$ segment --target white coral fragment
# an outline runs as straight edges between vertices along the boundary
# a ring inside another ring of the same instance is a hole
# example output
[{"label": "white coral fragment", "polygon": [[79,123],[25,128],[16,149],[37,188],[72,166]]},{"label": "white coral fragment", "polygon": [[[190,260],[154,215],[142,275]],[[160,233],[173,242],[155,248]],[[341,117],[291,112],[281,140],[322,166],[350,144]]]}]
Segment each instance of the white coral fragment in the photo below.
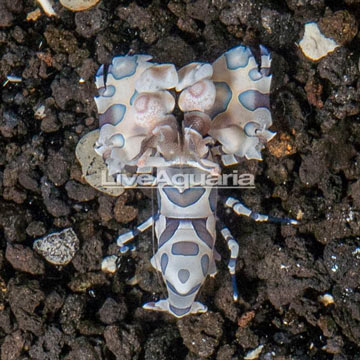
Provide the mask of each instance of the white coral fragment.
[{"label": "white coral fragment", "polygon": [[176,91],[180,91],[194,84],[199,81],[206,79],[210,79],[213,74],[213,69],[211,64],[205,63],[193,62],[181,68],[178,72],[179,79],[178,83],[176,87]]},{"label": "white coral fragment", "polygon": [[135,88],[137,92],[151,92],[165,89],[169,89],[173,88],[177,85],[178,81],[178,75],[175,66],[172,64],[163,64],[159,65],[155,65],[149,68],[142,73],[136,82]]},{"label": "white coral fragment", "polygon": [[72,228],[68,228],[60,232],[55,232],[35,241],[33,245],[34,250],[44,257],[47,261],[55,265],[65,265],[69,263],[73,258],[75,254],[79,248],[79,240],[76,234]]},{"label": "white coral fragment", "polygon": [[312,60],[316,61],[324,57],[329,53],[335,50],[339,46],[333,39],[325,37],[321,32],[318,26],[315,22],[305,24],[305,30],[304,35],[302,39],[299,43],[300,48],[306,57]]},{"label": "white coral fragment", "polygon": [[72,11],[81,11],[86,10],[96,5],[99,1],[100,0],[60,0],[60,3],[66,8]]},{"label": "white coral fragment", "polygon": [[57,15],[52,6],[52,3],[48,0],[37,0],[37,1],[41,6],[46,14],[49,16],[55,16]]}]

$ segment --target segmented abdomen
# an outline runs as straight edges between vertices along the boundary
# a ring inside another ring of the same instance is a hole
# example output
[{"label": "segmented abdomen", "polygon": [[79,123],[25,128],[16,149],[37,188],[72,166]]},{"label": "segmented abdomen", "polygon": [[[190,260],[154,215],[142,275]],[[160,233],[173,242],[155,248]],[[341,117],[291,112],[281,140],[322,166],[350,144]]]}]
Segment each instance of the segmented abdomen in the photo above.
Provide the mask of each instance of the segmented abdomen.
[{"label": "segmented abdomen", "polygon": [[196,307],[200,304],[194,301],[200,288],[208,274],[212,275],[216,273],[215,257],[216,221],[215,213],[217,192],[215,188],[196,186],[188,188],[181,192],[175,187],[167,184],[158,187],[159,216],[155,223],[155,230],[158,243],[158,249],[152,260],[152,265],[161,272],[168,291],[168,297],[165,301],[169,311],[179,317],[193,311],[192,307]]}]

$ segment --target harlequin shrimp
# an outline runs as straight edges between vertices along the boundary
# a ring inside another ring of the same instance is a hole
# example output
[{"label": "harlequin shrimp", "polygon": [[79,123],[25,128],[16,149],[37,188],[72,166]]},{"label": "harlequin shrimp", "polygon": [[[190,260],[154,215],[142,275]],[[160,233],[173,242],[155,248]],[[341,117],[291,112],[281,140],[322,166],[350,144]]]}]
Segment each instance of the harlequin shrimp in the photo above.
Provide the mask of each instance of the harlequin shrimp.
[{"label": "harlequin shrimp", "polygon": [[[176,71],[174,64],[158,64],[150,62],[151,57],[146,55],[118,56],[114,58],[108,68],[101,66],[96,75],[96,85],[100,94],[95,99],[99,114],[99,129],[95,146],[96,153],[102,156],[109,175],[121,183],[124,178],[136,174],[155,174],[158,199],[158,212],[134,229],[118,236],[119,254],[105,258],[102,265],[104,270],[114,272],[117,268],[117,258],[131,248],[130,243],[137,235],[154,226],[157,242],[157,251],[150,261],[153,267],[161,273],[168,292],[168,298],[145,304],[145,309],[167,312],[179,318],[190,314],[206,312],[207,307],[195,299],[208,274],[213,277],[217,272],[215,261],[221,259],[215,248],[217,225],[231,253],[228,266],[232,279],[234,301],[238,296],[235,273],[235,268],[239,247],[229,230],[217,218],[215,212],[218,195],[216,186],[205,185],[199,180],[205,175],[216,180],[221,174],[220,162],[224,166],[236,165],[241,158],[262,160],[261,151],[267,141],[271,140],[275,134],[268,129],[272,123],[269,100],[271,55],[265,47],[260,46],[261,66],[258,65],[250,49],[244,46],[238,46],[226,52],[212,64],[193,62]],[[224,204],[238,215],[245,215],[257,221],[275,221],[283,223],[296,224],[296,220],[285,218],[276,218],[254,212],[233,197],[224,198]],[[192,181],[186,185],[172,181],[177,175],[191,176]],[[175,94],[178,108],[182,113],[182,119],[176,119],[173,113],[176,103]]]}]

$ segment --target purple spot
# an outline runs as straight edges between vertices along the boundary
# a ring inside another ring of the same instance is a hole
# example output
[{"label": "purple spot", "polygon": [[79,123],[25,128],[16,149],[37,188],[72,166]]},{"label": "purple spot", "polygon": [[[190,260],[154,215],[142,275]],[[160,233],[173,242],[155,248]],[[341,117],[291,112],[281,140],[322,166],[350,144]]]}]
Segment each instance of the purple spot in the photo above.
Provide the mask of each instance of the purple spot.
[{"label": "purple spot", "polygon": [[214,212],[216,211],[217,199],[217,189],[215,188],[213,188],[210,193],[209,198],[209,202],[211,211]]},{"label": "purple spot", "polygon": [[178,272],[178,277],[181,283],[185,284],[189,278],[190,276],[190,272],[188,270],[184,269],[180,269]]},{"label": "purple spot", "polygon": [[172,238],[172,237],[176,231],[179,226],[180,222],[179,220],[170,218],[166,218],[166,227],[162,234],[160,236],[159,241],[159,245],[158,243],[159,248],[165,243]]},{"label": "purple spot", "polygon": [[103,126],[105,124],[111,124],[115,126],[116,125],[121,121],[122,121],[125,115],[126,111],[126,106],[121,104],[115,104],[108,108],[105,113],[99,115],[99,127]]},{"label": "purple spot", "polygon": [[199,251],[199,247],[196,243],[189,241],[179,241],[181,242],[177,242],[172,245],[172,249],[171,251],[173,255],[193,256],[194,256],[198,255]]},{"label": "purple spot", "polygon": [[201,285],[201,283],[193,287],[189,292],[184,294],[180,294],[172,284],[167,280],[166,279],[166,284],[169,290],[175,294],[179,296],[181,296],[185,297],[193,294],[198,291]]},{"label": "purple spot", "polygon": [[157,195],[157,201],[158,207],[158,211],[161,212],[161,196],[159,191],[158,189],[156,193]]},{"label": "purple spot", "polygon": [[271,68],[265,67],[263,69],[262,67],[260,71],[263,76],[269,76],[271,71]]},{"label": "purple spot", "polygon": [[214,244],[214,240],[210,233],[209,232],[206,227],[206,219],[192,219],[192,223],[195,231],[197,235],[202,241],[206,243],[209,248],[212,249]]},{"label": "purple spot", "polygon": [[174,306],[170,305],[169,304],[169,308],[171,312],[178,316],[182,316],[186,314],[191,311],[191,306],[186,308],[178,308]]},{"label": "purple spot", "polygon": [[270,57],[270,53],[269,51],[265,46],[261,45],[260,44],[260,49],[261,55],[265,55]]},{"label": "purple spot", "polygon": [[138,94],[138,93],[135,89],[134,92],[130,99],[129,103],[131,104],[129,105],[133,105],[133,103],[135,99]]},{"label": "purple spot", "polygon": [[161,257],[161,261],[160,262],[162,274],[166,274],[165,273],[168,263],[168,255],[165,253],[163,253]]},{"label": "purple spot", "polygon": [[256,90],[249,90],[242,92],[238,97],[239,102],[248,110],[253,111],[259,108],[265,108],[269,109],[270,105],[269,95],[268,94],[264,94]]},{"label": "purple spot", "polygon": [[180,193],[178,189],[170,186],[164,186],[163,189],[164,192],[170,201],[176,205],[182,207],[187,207],[197,202],[205,192],[205,189],[201,187],[194,187],[187,189],[182,193]]},{"label": "purple spot", "polygon": [[262,79],[263,75],[263,74],[259,72],[258,68],[254,68],[250,70],[248,74],[249,78],[253,81],[257,81],[261,79]]},{"label": "purple spot", "polygon": [[209,264],[209,256],[206,254],[202,256],[201,260],[201,264],[202,270],[204,277],[208,274]]},{"label": "purple spot", "polygon": [[114,57],[112,63],[109,67],[109,69],[108,73],[113,75],[114,79],[120,80],[124,78],[129,77],[135,74],[137,66],[137,56],[121,56],[117,57]]},{"label": "purple spot", "polygon": [[112,85],[108,85],[110,86],[99,88],[98,91],[99,95],[105,97],[111,97],[115,94],[116,90],[114,86]]},{"label": "purple spot", "polygon": [[215,101],[213,106],[208,114],[212,119],[218,115],[219,114],[226,111],[230,101],[232,97],[232,93],[231,89],[226,82],[214,82],[214,84],[216,88],[216,96]]},{"label": "purple spot", "polygon": [[103,76],[104,72],[104,65],[101,65],[98,70],[96,74],[96,77]]}]

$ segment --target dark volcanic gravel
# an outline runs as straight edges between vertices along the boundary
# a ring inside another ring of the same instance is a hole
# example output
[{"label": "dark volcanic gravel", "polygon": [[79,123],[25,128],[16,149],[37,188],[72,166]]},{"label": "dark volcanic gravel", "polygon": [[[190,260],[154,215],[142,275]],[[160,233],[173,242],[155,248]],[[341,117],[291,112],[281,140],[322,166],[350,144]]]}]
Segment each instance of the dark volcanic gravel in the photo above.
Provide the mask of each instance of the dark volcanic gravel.
[{"label": "dark volcanic gravel", "polygon": [[[259,360],[360,360],[360,39],[357,22],[360,17],[360,1],[294,0],[104,0],[88,11],[73,13],[56,2],[57,17],[50,18],[43,14],[35,21],[26,20],[27,14],[37,8],[34,0],[0,0],[0,343],[2,360],[80,360],[84,359],[155,360],[241,360],[251,350],[263,345]],[[300,220],[298,227],[259,223],[227,214],[220,205],[218,211],[241,246],[237,270],[239,302],[233,303],[226,261],[229,256],[226,246],[220,238],[217,247],[223,258],[216,278],[207,280],[199,299],[209,306],[209,313],[177,320],[168,315],[145,311],[140,306],[145,302],[159,299],[164,289],[149,262],[152,253],[151,232],[140,237],[136,253],[122,256],[115,276],[101,273],[101,259],[116,250],[113,241],[117,234],[142,221],[152,213],[152,202],[147,193],[132,189],[116,199],[92,189],[81,177],[81,169],[75,158],[75,146],[81,137],[98,126],[96,107],[93,100],[96,90],[93,79],[99,64],[109,64],[113,56],[129,53],[152,54],[156,62],[172,62],[180,67],[194,60],[212,62],[225,51],[241,43],[255,48],[262,43],[272,52],[273,83],[271,99],[274,125],[272,129],[279,134],[266,148],[263,162],[242,161],[238,169],[256,174],[256,189],[229,194],[242,197],[245,204],[258,211],[276,216],[291,216]],[[73,227],[80,241],[80,249],[70,264],[62,268],[49,264],[31,249],[35,238]],[[297,45],[303,34],[304,23],[317,21],[322,31],[343,46],[317,62],[306,59]],[[8,75],[21,77],[22,82],[6,82]]]}]

